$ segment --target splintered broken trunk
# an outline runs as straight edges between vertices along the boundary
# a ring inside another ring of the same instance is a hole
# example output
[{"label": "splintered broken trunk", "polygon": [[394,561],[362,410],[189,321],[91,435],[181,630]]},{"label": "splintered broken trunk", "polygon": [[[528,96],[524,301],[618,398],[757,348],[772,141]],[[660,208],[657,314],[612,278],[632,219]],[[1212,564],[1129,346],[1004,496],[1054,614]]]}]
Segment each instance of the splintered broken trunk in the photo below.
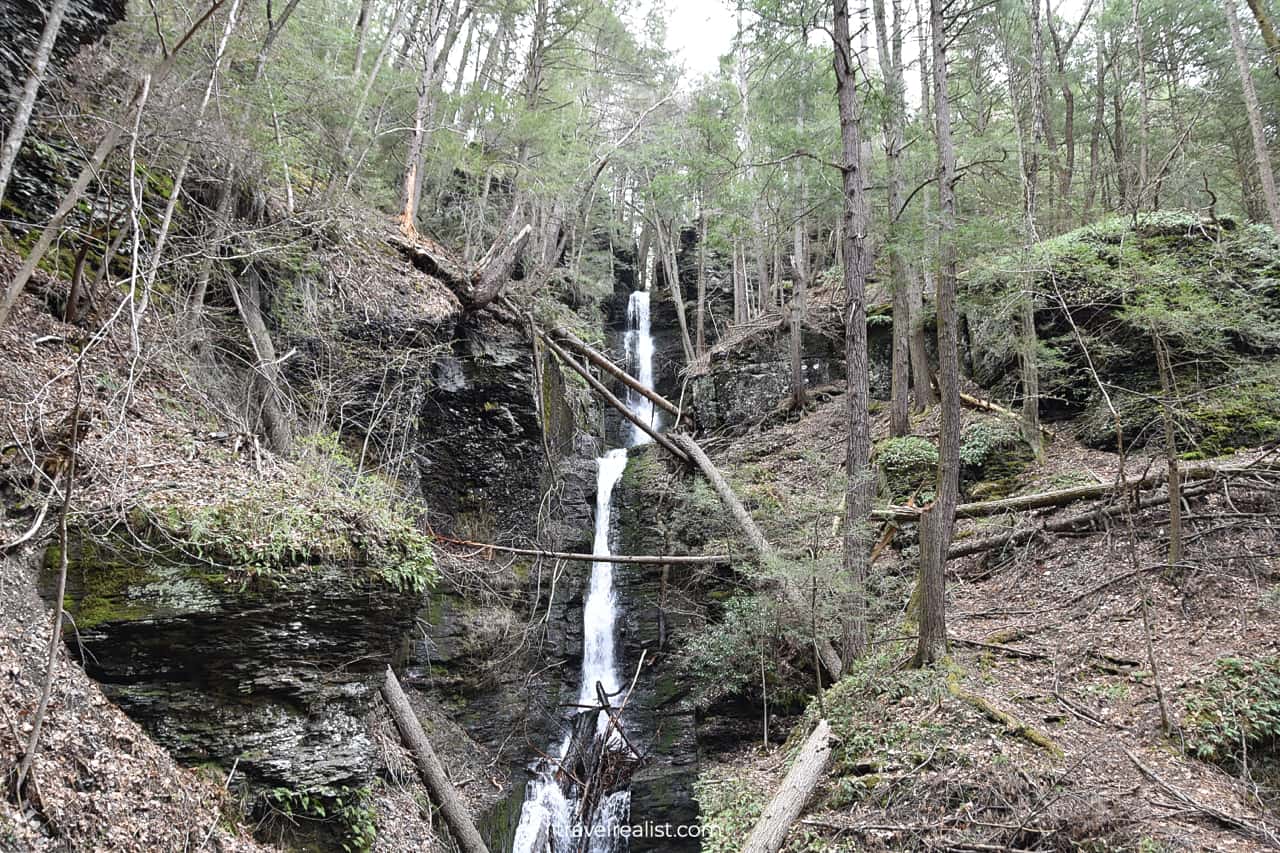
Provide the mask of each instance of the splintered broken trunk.
[{"label": "splintered broken trunk", "polygon": [[567,798],[577,802],[577,820],[585,826],[593,825],[596,813],[604,799],[613,793],[628,790],[632,776],[640,763],[640,759],[628,744],[615,717],[600,731],[602,716],[610,712],[600,708],[591,708],[574,717],[568,750],[561,762],[556,777]]}]

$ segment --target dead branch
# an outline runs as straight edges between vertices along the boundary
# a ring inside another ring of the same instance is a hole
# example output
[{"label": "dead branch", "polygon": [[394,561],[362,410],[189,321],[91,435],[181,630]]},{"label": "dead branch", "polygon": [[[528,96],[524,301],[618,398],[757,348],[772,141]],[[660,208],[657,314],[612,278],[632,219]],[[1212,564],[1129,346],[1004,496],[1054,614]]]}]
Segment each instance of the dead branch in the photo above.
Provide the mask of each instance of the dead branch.
[{"label": "dead branch", "polygon": [[731,555],[725,554],[701,555],[614,555],[610,556],[513,547],[453,538],[433,534],[432,538],[439,542],[475,548],[484,551],[490,551],[542,558],[588,562],[608,561],[614,563],[666,565],[686,565],[725,564],[733,562]]}]

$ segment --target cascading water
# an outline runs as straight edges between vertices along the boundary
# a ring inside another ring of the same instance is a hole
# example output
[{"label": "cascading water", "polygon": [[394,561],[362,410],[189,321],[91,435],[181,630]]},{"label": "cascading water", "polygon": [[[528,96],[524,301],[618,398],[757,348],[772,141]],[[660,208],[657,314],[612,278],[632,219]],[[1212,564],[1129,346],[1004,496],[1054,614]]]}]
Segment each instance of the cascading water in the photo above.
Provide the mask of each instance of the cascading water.
[{"label": "cascading water", "polygon": [[[654,344],[650,328],[650,294],[646,291],[635,291],[630,296],[627,308],[627,330],[624,337],[624,343],[628,370],[646,389],[654,390],[653,367]],[[629,388],[627,395],[627,408],[640,419],[656,430],[658,426],[653,401]],[[631,435],[630,446],[636,446],[651,442],[651,437],[636,425],[630,424]]]},{"label": "cascading water", "polygon": [[[623,788],[602,798],[584,823],[579,814],[579,802],[567,796],[556,776],[571,747],[572,735],[567,735],[556,748],[557,761],[540,761],[533,769],[536,777],[528,783],[512,853],[613,853],[626,847],[626,837],[614,831],[630,815],[630,793]],[[614,642],[616,629],[617,606],[613,583],[614,564],[606,558],[593,562],[590,582],[583,608],[583,653],[578,705],[598,706],[597,690],[601,688],[611,697],[620,691]],[[626,447],[613,449],[597,460],[597,491],[593,555],[605,558],[613,556],[609,540],[613,491],[627,464],[627,449],[652,441],[646,433],[631,423]],[[653,389],[653,341],[650,333],[649,292],[636,290],[629,297],[624,345],[628,371],[646,388]],[[632,414],[656,428],[658,424],[652,401],[630,389],[626,405]],[[599,714],[595,736],[609,749],[628,750],[618,733],[610,728],[607,715]]]}]

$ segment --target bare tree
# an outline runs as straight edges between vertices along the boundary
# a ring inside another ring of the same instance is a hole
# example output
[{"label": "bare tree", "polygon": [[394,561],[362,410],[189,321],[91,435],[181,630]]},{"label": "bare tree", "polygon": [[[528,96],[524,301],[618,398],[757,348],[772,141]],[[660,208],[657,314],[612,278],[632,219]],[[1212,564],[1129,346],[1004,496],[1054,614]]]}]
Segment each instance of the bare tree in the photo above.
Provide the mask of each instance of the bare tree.
[{"label": "bare tree", "polygon": [[867,239],[870,217],[863,161],[862,123],[864,119],[857,87],[858,62],[851,52],[849,0],[833,0],[833,55],[841,133],[841,163],[843,198],[842,235],[846,371],[847,477],[843,530],[844,578],[851,588],[843,617],[842,653],[846,662],[865,653],[868,642],[866,583],[869,564],[868,518],[874,495],[874,478],[870,476],[870,436],[865,291],[871,260]]},{"label": "bare tree", "polygon": [[49,11],[43,31],[30,65],[30,72],[20,98],[9,129],[0,148],[0,202],[3,202],[12,170],[26,133],[36,98],[70,0],[55,0]]},{"label": "bare tree", "polygon": [[1280,203],[1271,166],[1258,98],[1253,82],[1246,46],[1243,38],[1234,0],[1223,0],[1223,5],[1228,23],[1247,114],[1252,135],[1258,173],[1272,227],[1280,233]]},{"label": "bare tree", "polygon": [[921,516],[920,620],[918,642],[914,663],[919,667],[937,661],[946,653],[945,590],[945,561],[953,530],[959,490],[960,405],[957,302],[957,254],[954,240],[956,163],[948,92],[947,37],[944,15],[945,0],[930,0],[934,95],[938,157],[939,233],[940,267],[937,292],[937,326],[941,403],[941,418],[937,499]]},{"label": "bare tree", "polygon": [[178,53],[221,6],[224,0],[212,0],[208,9],[196,20],[168,54],[152,69],[145,73],[135,86],[133,95],[127,104],[120,119],[110,124],[106,132],[28,254],[23,265],[8,286],[0,307],[0,326],[5,325],[13,307],[43,257],[59,234],[67,218],[118,143],[126,128],[130,126],[135,115],[143,108],[151,86],[160,82],[172,71]]}]

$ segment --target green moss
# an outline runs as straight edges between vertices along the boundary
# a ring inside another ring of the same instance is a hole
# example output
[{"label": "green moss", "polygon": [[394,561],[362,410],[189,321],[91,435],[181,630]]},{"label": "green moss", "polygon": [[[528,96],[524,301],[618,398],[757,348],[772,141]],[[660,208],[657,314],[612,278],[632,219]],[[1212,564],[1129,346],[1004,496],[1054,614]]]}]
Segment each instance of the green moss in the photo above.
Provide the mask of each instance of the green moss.
[{"label": "green moss", "polygon": [[921,436],[905,436],[886,439],[876,444],[873,458],[879,472],[881,493],[894,502],[907,499],[933,477],[937,469],[939,459],[937,445]]}]

